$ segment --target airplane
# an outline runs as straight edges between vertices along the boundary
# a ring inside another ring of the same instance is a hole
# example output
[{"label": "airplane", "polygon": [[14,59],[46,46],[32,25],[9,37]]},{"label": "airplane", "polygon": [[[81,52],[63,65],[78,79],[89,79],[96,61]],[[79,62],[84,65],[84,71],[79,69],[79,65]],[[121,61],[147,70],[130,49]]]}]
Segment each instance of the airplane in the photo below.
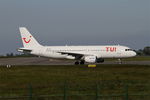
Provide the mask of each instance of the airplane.
[{"label": "airplane", "polygon": [[132,57],[136,56],[136,52],[130,48],[126,46],[116,45],[107,45],[83,46],[44,46],[38,43],[36,40],[27,29],[28,28],[22,27],[19,28],[23,44],[23,47],[18,49],[19,52],[25,53],[29,53],[33,55],[45,57],[59,59],[68,59],[75,60],[75,65],[82,65],[86,63],[103,63],[105,58],[116,58],[118,59]]}]

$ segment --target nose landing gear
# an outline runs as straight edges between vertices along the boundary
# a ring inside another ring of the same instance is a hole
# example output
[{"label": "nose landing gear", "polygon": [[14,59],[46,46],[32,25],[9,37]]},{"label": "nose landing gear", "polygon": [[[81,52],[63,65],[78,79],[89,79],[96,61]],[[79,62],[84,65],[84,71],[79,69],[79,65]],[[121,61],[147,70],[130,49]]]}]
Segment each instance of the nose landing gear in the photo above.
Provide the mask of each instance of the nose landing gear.
[{"label": "nose landing gear", "polygon": [[121,64],[122,64],[122,60],[120,59],[118,59],[118,63]]}]

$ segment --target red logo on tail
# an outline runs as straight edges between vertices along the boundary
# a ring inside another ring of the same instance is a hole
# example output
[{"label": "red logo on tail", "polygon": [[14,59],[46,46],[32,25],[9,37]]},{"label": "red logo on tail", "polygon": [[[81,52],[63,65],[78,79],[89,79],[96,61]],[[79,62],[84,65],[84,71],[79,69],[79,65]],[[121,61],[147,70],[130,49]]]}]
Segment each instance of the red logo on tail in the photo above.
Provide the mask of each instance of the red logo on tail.
[{"label": "red logo on tail", "polygon": [[[31,39],[30,39],[27,41],[26,38],[21,38],[23,39],[25,43],[30,43]],[[29,37],[31,38],[32,36]]]}]

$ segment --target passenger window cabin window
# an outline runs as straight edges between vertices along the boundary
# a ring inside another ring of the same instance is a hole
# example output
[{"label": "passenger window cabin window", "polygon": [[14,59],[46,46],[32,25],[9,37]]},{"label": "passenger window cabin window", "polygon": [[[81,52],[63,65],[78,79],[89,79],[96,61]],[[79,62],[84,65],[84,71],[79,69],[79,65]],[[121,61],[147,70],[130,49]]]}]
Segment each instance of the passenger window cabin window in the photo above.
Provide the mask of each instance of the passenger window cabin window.
[{"label": "passenger window cabin window", "polygon": [[125,51],[134,51],[131,49],[125,49]]}]

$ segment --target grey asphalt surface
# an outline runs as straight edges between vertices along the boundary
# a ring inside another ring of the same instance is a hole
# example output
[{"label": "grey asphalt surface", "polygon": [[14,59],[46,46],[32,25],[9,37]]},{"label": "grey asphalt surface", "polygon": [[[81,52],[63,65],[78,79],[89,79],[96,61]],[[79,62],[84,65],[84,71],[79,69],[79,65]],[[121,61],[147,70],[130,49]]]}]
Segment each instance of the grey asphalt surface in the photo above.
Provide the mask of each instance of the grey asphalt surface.
[{"label": "grey asphalt surface", "polygon": [[[39,57],[41,58],[37,57],[20,57],[18,58],[0,58],[0,65],[73,65],[74,63],[74,61],[72,60],[61,60],[51,59],[45,58]],[[122,64],[131,64],[146,65],[150,65],[150,61],[123,61]],[[118,63],[117,59],[116,61],[106,61],[103,63],[100,64],[118,64]]]}]

